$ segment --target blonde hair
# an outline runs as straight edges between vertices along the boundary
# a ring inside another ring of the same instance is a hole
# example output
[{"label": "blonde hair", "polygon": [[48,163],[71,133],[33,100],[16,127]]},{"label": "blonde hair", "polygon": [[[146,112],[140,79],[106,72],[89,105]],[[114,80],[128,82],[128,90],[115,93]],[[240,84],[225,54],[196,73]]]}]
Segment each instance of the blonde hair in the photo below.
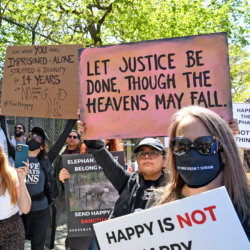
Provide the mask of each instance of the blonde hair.
[{"label": "blonde hair", "polygon": [[3,196],[5,193],[7,188],[10,195],[11,200],[11,204],[15,204],[17,200],[17,196],[15,184],[15,178],[16,178],[10,168],[11,168],[8,163],[8,160],[6,156],[1,147],[0,148],[0,174],[2,177],[2,181],[0,184],[0,188],[3,192]]},{"label": "blonde hair", "polygon": [[[190,106],[182,109],[173,115],[171,125],[169,129],[169,144],[176,135],[176,130],[180,123],[185,117],[190,116],[200,119],[210,132],[214,136],[218,138],[223,149],[223,153],[225,154],[226,162],[223,171],[223,184],[226,188],[239,217],[242,222],[247,218],[249,205],[249,185],[245,169],[240,159],[237,146],[231,130],[226,122],[216,113],[208,109],[196,106]],[[176,171],[173,154],[169,146],[168,151],[168,168],[171,172],[169,183],[164,189],[159,189],[160,196],[156,202],[156,205],[179,199],[181,194],[181,190],[185,183]]]}]

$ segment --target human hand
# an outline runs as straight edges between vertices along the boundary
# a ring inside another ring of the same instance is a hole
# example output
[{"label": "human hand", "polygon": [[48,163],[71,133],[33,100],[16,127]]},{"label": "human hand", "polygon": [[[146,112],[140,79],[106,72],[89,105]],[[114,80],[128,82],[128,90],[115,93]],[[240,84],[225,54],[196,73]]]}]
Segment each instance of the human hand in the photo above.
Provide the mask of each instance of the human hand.
[{"label": "human hand", "polygon": [[103,148],[105,144],[105,140],[84,140],[84,144],[88,147],[87,148],[93,149],[97,149],[98,150]]},{"label": "human hand", "polygon": [[29,170],[29,160],[26,161],[28,162],[24,162],[23,160],[24,166],[22,166],[18,168],[16,168],[17,173],[19,181],[24,181],[25,178]]},{"label": "human hand", "polygon": [[83,138],[86,133],[87,129],[85,123],[79,120],[77,122],[77,131],[81,138],[82,141],[83,139]]},{"label": "human hand", "polygon": [[59,176],[59,180],[64,183],[65,181],[65,179],[70,179],[71,178],[70,174],[67,169],[64,168],[60,171]]},{"label": "human hand", "polygon": [[228,124],[233,133],[233,135],[236,135],[234,136],[238,135],[239,131],[240,132],[238,124],[238,120],[235,118],[233,118]]}]

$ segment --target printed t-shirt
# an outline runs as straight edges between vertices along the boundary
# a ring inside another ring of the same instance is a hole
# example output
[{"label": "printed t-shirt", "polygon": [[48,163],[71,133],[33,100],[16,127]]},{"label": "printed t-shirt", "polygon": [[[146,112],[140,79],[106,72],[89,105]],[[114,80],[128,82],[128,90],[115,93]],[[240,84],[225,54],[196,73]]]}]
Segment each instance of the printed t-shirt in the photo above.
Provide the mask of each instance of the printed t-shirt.
[{"label": "printed t-shirt", "polygon": [[[29,171],[26,177],[26,185],[29,192],[30,196],[36,195],[41,193],[44,192],[45,178],[45,174],[39,161],[36,157],[29,157]],[[44,195],[41,199],[32,201],[31,210],[32,211],[37,211],[45,209],[48,207],[48,200],[46,196]]]}]

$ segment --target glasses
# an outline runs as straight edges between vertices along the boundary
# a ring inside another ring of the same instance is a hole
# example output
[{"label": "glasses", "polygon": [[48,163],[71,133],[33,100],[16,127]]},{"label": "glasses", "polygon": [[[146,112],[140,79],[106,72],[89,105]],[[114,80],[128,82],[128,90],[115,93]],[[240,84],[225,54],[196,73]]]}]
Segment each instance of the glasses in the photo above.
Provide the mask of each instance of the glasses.
[{"label": "glasses", "polygon": [[34,134],[29,134],[31,135],[28,135],[27,141],[31,141],[29,140],[34,139],[38,142],[41,143],[42,139],[42,137],[38,135]]},{"label": "glasses", "polygon": [[16,126],[15,129],[16,130],[22,130],[24,128],[20,126]]},{"label": "glasses", "polygon": [[76,139],[77,137],[78,136],[69,135],[68,138],[71,139],[71,138]]},{"label": "glasses", "polygon": [[146,152],[148,151],[139,151],[136,155],[137,159],[141,160],[146,158],[146,155],[148,155],[149,159],[155,159],[161,154],[163,154],[159,151],[154,150],[150,151]]},{"label": "glasses", "polygon": [[[219,142],[217,138],[213,136],[201,136],[203,137],[199,137],[193,142],[192,142],[188,139],[184,137],[175,137],[171,142],[171,149],[174,155],[180,156],[185,154],[192,148],[194,148],[199,154],[204,155],[211,155],[216,153],[219,149]],[[191,146],[194,145],[194,147]]]}]

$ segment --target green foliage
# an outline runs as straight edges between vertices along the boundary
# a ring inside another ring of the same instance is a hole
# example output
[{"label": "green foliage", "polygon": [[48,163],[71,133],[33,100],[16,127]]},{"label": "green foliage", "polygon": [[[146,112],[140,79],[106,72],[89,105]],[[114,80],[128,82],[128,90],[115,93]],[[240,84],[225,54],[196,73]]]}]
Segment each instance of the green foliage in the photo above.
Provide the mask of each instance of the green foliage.
[{"label": "green foliage", "polygon": [[249,89],[249,75],[247,67],[247,52],[243,49],[248,45],[249,13],[249,6],[246,0],[143,0],[67,0],[0,0],[0,77],[1,79],[6,46],[11,45],[28,45],[32,44],[32,31],[35,32],[35,44],[51,44],[60,43],[64,44],[75,43],[80,43],[85,46],[91,46],[147,40],[193,35],[217,32],[227,32],[229,38],[232,90],[234,101],[243,101],[250,98],[246,90]]}]

